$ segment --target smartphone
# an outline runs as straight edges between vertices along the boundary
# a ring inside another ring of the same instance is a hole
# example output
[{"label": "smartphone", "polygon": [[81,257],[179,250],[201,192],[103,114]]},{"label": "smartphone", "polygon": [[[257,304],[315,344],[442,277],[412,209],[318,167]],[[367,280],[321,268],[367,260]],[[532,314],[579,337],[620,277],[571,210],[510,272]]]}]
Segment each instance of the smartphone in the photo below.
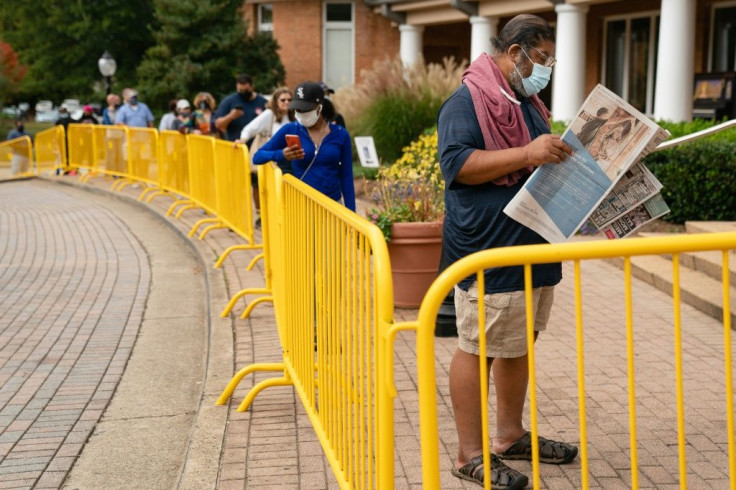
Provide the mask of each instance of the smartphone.
[{"label": "smartphone", "polygon": [[299,136],[297,135],[290,134],[286,134],[285,137],[287,146],[290,147],[295,145],[299,147],[300,149],[302,148]]}]

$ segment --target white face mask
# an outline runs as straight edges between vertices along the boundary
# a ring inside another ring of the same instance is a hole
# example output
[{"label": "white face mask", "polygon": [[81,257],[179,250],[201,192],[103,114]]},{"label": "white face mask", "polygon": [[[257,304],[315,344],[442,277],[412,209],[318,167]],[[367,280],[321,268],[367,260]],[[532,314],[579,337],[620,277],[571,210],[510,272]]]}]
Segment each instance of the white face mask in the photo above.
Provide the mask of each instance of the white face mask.
[{"label": "white face mask", "polygon": [[311,127],[316,124],[319,119],[319,115],[321,111],[321,105],[318,105],[314,110],[307,112],[295,112],[295,116],[298,122],[307,128]]}]

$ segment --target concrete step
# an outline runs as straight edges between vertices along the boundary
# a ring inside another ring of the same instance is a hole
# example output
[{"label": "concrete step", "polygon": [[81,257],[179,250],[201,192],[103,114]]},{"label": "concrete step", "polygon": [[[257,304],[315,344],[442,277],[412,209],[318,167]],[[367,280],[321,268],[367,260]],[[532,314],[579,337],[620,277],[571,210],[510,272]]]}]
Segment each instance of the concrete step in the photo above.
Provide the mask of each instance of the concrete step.
[{"label": "concrete step", "polygon": [[736,222],[730,221],[687,221],[685,224],[685,229],[687,233],[701,233],[724,232],[729,232],[736,231]]},{"label": "concrete step", "polygon": [[[715,279],[703,272],[689,268],[681,260],[680,275],[680,292],[682,302],[692,306],[698,310],[712,317],[722,321],[723,317],[723,298],[722,283],[720,279]],[[632,270],[632,276],[645,282],[668,294],[672,295],[673,281],[673,264],[669,258],[662,256],[637,256],[631,258]],[[731,326],[736,331],[736,289],[732,284],[730,288]],[[611,259],[611,262],[623,267],[623,259]]]},{"label": "concrete step", "polygon": [[[718,281],[722,281],[722,271],[723,255],[721,251],[704,251],[700,252],[694,252],[684,253],[680,255],[680,262],[681,266],[701,272]],[[736,250],[731,250],[728,254],[729,278],[730,284],[736,287]],[[655,237],[670,236],[670,234],[664,233],[642,233],[638,236],[645,237]],[[668,255],[667,258],[672,258]]]}]

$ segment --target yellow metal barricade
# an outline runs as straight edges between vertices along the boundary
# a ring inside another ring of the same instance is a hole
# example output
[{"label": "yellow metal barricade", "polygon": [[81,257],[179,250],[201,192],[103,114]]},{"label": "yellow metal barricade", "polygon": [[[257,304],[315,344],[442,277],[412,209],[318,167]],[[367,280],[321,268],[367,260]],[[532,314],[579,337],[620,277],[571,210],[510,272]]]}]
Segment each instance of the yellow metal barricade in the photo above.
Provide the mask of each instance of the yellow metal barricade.
[{"label": "yellow metal barricade", "polygon": [[69,151],[68,158],[68,166],[73,168],[89,170],[91,172],[96,172],[97,153],[95,145],[94,129],[95,125],[87,124],[69,124],[67,129],[68,133],[67,142]]},{"label": "yellow metal barricade", "polygon": [[[169,215],[177,210],[175,217],[179,218],[184,211],[195,208],[200,208],[213,215],[215,214],[216,200],[214,165],[214,147],[215,141],[212,137],[196,135],[186,135],[188,151],[189,193],[189,199],[172,204],[167,213]],[[196,228],[202,223],[198,222]]]},{"label": "yellow metal barricade", "polygon": [[129,128],[124,126],[102,125],[94,126],[96,161],[96,165],[97,171],[109,175],[113,175],[119,177],[129,177],[132,173],[129,158],[131,155],[127,148],[129,136]]},{"label": "yellow metal barricade", "polygon": [[271,242],[267,248],[272,255],[273,289],[277,323],[283,348],[282,363],[252,365],[241,370],[232,380],[218,402],[225,403],[242,377],[254,371],[280,371],[284,376],[260,382],[248,394],[237,410],[246,410],[258,392],[268,386],[293,385],[308,415],[341,488],[394,488],[394,466],[393,402],[387,390],[391,366],[386,342],[393,317],[393,295],[388,254],[384,238],[379,229],[343,206],[289,175],[279,181],[280,171],[270,164],[260,184],[265,186],[267,200],[274,197],[277,203],[267,203],[264,224],[268,222]]},{"label": "yellow metal barricade", "polygon": [[158,165],[158,156],[159,152],[158,141],[158,130],[151,128],[127,128],[127,140],[123,148],[124,158],[127,162],[127,178],[119,180],[116,184],[113,185],[113,189],[121,190],[127,186],[137,182],[146,184],[157,187],[159,178]]},{"label": "yellow metal barricade", "polygon": [[39,174],[63,168],[66,164],[65,132],[63,125],[57,125],[37,133],[35,139],[35,156],[37,171]]},{"label": "yellow metal barricade", "polygon": [[33,160],[33,146],[31,140],[28,136],[24,136],[7,141],[0,142],[0,179],[9,178],[25,177],[35,175],[35,170]]},{"label": "yellow metal barricade", "polygon": [[[531,264],[565,261],[574,261],[575,309],[577,344],[578,391],[580,426],[581,488],[588,488],[588,458],[585,402],[582,297],[580,265],[582,260],[624,257],[624,269],[630,438],[631,488],[638,488],[638,469],[631,274],[631,256],[671,254],[673,261],[673,308],[674,314],[676,387],[680,486],[686,489],[684,414],[683,409],[680,300],[679,254],[696,251],[722,251],[723,319],[725,396],[724,405],[727,431],[723,443],[727,442],[731,489],[736,489],[736,451],[734,443],[734,416],[733,367],[731,333],[731,299],[729,295],[729,251],[736,249],[736,233],[719,233],[576,243],[509,247],[476,253],[457,262],[443,272],[430,288],[422,303],[417,321],[398,324],[393,329],[417,329],[417,361],[422,462],[422,489],[439,489],[440,475],[434,341],[434,331],[439,307],[454,285],[469,276],[477,276],[479,291],[483,291],[484,269],[520,265],[524,267],[526,310],[532,311]],[[537,422],[537,408],[533,339],[534,315],[527,315],[527,337],[529,368],[529,388],[530,422],[532,435],[534,488],[540,488]],[[490,468],[488,424],[484,423],[482,427],[486,468]],[[487,388],[488,384],[484,360],[486,356],[480,356],[480,385]],[[478,301],[479,324],[484,324],[484,301]],[[488,404],[482,402],[483,421],[488,421]],[[485,336],[481,335],[480,351],[484,351]],[[393,336],[391,332],[388,352],[392,352]],[[481,391],[481,400],[487,400],[487,391]],[[390,379],[391,394],[397,393]],[[486,479],[486,488],[490,488],[490,479]]]},{"label": "yellow metal barricade", "polygon": [[[259,194],[261,214],[263,218],[261,223],[262,229],[262,245],[249,244],[232,246],[225,250],[216,262],[215,267],[220,267],[229,253],[238,249],[256,249],[261,248],[263,252],[254,257],[247,267],[250,272],[258,260],[263,259],[264,263],[264,270],[265,288],[247,288],[239,291],[232,297],[221,314],[223,318],[228,316],[238,300],[247,295],[261,295],[256,299],[248,304],[241,316],[243,319],[247,318],[255,306],[264,302],[273,302],[273,293],[272,250],[274,246],[278,246],[280,238],[274,236],[271,230],[276,230],[271,221],[279,218],[276,206],[276,193],[280,186],[281,172],[268,165],[258,165]],[[250,191],[246,192],[243,191],[243,200],[247,200],[242,204],[250,207]]]},{"label": "yellow metal barricade", "polygon": [[[222,140],[215,140],[213,161],[215,186],[215,207],[216,221],[208,221],[209,225],[201,231],[199,238],[203,239],[211,229],[228,227],[247,241],[249,246],[238,246],[238,248],[253,248],[260,249],[260,246],[254,246],[254,227],[252,214],[251,195],[251,178],[249,170],[249,160],[247,148],[243,145],[235,145],[231,142]],[[190,236],[195,235],[198,224],[191,230]],[[232,247],[222,254],[227,256]]]},{"label": "yellow metal barricade", "polygon": [[[160,186],[163,190],[180,196],[180,199],[188,199],[190,186],[189,185],[188,148],[186,136],[177,131],[163,131],[159,133],[159,178]],[[148,202],[159,193],[149,195],[147,202]]]}]

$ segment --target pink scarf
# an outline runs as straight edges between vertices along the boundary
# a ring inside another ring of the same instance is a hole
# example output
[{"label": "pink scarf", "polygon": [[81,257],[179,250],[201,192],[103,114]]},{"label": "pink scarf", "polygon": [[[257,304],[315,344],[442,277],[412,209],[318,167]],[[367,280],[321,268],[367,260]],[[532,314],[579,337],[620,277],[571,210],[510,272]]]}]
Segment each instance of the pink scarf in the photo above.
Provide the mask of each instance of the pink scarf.
[{"label": "pink scarf", "polygon": [[[477,118],[483,135],[485,150],[498,150],[523,146],[531,142],[530,134],[524,120],[520,106],[514,103],[502,93],[502,89],[510,97],[514,97],[514,93],[499,68],[487,53],[484,53],[470,65],[463,75],[463,81],[470,91]],[[529,166],[523,169],[516,171],[494,180],[493,184],[510,186],[515,184],[523,176],[532,172],[534,166]],[[547,121],[551,114],[538,97],[534,94],[530,99],[533,105]]]}]

